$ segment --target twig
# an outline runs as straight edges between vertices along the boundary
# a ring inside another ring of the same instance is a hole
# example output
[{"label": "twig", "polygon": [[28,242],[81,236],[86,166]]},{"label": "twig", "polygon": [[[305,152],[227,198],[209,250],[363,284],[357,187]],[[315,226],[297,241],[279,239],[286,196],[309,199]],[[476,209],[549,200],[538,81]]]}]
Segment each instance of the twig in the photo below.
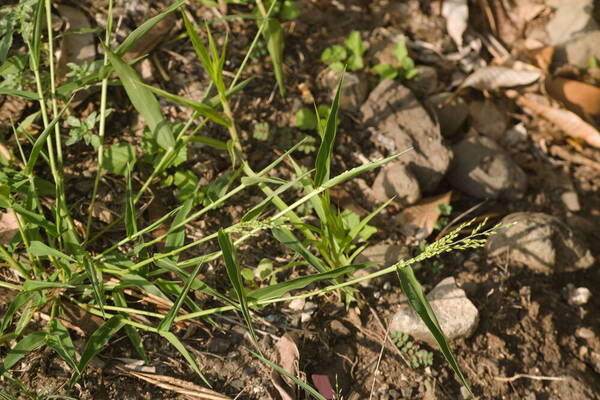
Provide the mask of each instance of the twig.
[{"label": "twig", "polygon": [[387,328],[385,332],[385,336],[381,345],[381,349],[378,357],[375,370],[373,374],[373,378],[370,393],[369,400],[372,400],[376,378],[378,373],[382,357],[387,339],[388,339],[389,327]]},{"label": "twig", "polygon": [[495,380],[502,382],[512,382],[519,379],[524,378],[535,380],[560,381],[563,381],[568,379],[570,377],[566,376],[553,377],[547,376],[541,376],[525,374],[517,374],[511,377],[494,377]]}]

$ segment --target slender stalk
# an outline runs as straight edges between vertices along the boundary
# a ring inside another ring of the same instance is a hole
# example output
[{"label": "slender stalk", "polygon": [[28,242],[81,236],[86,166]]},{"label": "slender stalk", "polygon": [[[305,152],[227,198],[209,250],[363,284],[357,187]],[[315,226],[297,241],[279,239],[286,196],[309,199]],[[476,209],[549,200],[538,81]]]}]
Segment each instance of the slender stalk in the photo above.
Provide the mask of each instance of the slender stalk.
[{"label": "slender stalk", "polygon": [[[98,148],[97,165],[97,170],[94,182],[90,204],[88,210],[88,216],[85,231],[85,239],[89,237],[92,219],[92,215],[95,203],[102,170],[104,155],[104,143],[106,123],[106,109],[107,99],[108,75],[102,80],[101,87],[100,112],[99,134],[100,144]],[[107,22],[106,28],[105,43],[106,48],[110,48],[110,41],[112,30],[112,22],[113,17],[112,12],[113,4],[113,0],[109,0]],[[108,64],[108,56],[105,51],[103,64],[106,68]]]}]

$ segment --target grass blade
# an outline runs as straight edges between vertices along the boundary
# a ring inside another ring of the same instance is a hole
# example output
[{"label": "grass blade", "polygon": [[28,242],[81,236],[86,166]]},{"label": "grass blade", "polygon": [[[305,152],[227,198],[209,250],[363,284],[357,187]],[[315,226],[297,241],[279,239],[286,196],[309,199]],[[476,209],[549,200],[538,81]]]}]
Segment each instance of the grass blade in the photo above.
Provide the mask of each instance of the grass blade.
[{"label": "grass blade", "polygon": [[[173,250],[182,246],[185,240],[185,225],[181,223],[186,219],[194,205],[194,198],[192,197],[185,201],[183,205],[174,218],[165,240],[164,252],[168,253]],[[177,261],[179,255],[174,255],[172,258],[173,261]]]},{"label": "grass blade", "polygon": [[20,97],[29,100],[38,101],[39,97],[36,93],[25,91],[7,88],[0,88],[0,95],[10,95]]},{"label": "grass blade", "polygon": [[46,341],[47,345],[53,349],[68,365],[76,371],[78,371],[78,366],[76,360],[76,354],[75,347],[66,328],[55,318],[49,321],[48,330],[49,330]]},{"label": "grass blade", "polygon": [[141,83],[142,85],[158,95],[166,98],[174,103],[192,108],[195,111],[200,115],[207,118],[216,123],[227,127],[231,125],[231,122],[212,107],[204,103],[199,102],[176,95],[155,87]]},{"label": "grass blade", "polygon": [[37,241],[31,241],[29,248],[29,252],[33,255],[37,257],[53,257],[60,258],[67,261],[71,262],[75,262],[75,260],[69,256],[59,251],[52,248],[41,242]]},{"label": "grass blade", "polygon": [[[137,353],[142,359],[145,363],[149,363],[149,358],[144,348],[141,336],[136,328],[130,325],[126,324],[124,327],[125,332]],[[122,291],[118,290],[114,290],[112,294],[113,300],[116,306],[123,307],[128,307],[124,296]],[[126,318],[129,316],[122,314]]]},{"label": "grass blade", "polygon": [[69,380],[68,387],[71,388],[79,378],[81,374],[96,355],[108,344],[110,340],[125,324],[123,316],[119,315],[115,315],[108,320],[105,324],[100,327],[91,335],[86,344],[83,351],[76,371]]},{"label": "grass blade", "polygon": [[151,29],[159,22],[172,12],[176,10],[188,1],[186,0],[178,0],[160,13],[153,17],[149,19],[133,31],[128,36],[121,44],[118,48],[115,53],[120,56],[122,56],[141,38]]},{"label": "grass blade", "polygon": [[158,333],[172,344],[188,362],[192,368],[206,384],[210,387],[212,387],[200,370],[199,366],[195,358],[189,352],[185,347],[181,341],[172,333],[167,331],[159,331]]},{"label": "grass blade", "polygon": [[272,285],[250,292],[247,296],[249,300],[256,301],[281,297],[285,294],[293,290],[301,289],[313,283],[327,279],[333,279],[346,274],[350,274],[357,270],[377,264],[373,262],[374,263],[369,263],[345,266],[326,272],[304,276],[287,281]]},{"label": "grass blade", "polygon": [[263,33],[267,42],[267,48],[273,64],[274,71],[280,94],[283,97],[285,93],[284,87],[282,66],[284,45],[283,32],[280,22],[274,18],[269,18]]},{"label": "grass blade", "polygon": [[4,333],[11,321],[16,312],[27,302],[34,297],[38,295],[37,293],[25,292],[20,292],[10,304],[6,310],[3,317],[0,326],[0,337]]},{"label": "grass blade", "polygon": [[11,368],[30,352],[42,346],[45,342],[46,336],[46,332],[34,332],[27,335],[12,348],[5,357],[0,369],[0,376],[2,375]]},{"label": "grass blade", "polygon": [[92,286],[93,294],[97,304],[100,308],[102,312],[103,316],[105,316],[104,309],[104,294],[103,281],[101,275],[99,280],[99,272],[94,263],[94,262],[89,255],[84,255],[83,260],[84,267],[88,278]]},{"label": "grass blade", "polygon": [[134,201],[132,187],[132,164],[128,162],[126,168],[126,190],[125,195],[126,199],[125,221],[126,233],[127,237],[130,237],[137,233],[136,217],[135,212]]},{"label": "grass blade", "polygon": [[235,249],[230,234],[225,232],[221,227],[218,233],[218,241],[221,248],[228,276],[237,295],[242,313],[247,325],[255,346],[259,349],[257,337],[252,324],[252,318],[247,303],[245,288],[244,288],[239,266],[236,258]]},{"label": "grass blade", "polygon": [[179,311],[191,287],[193,282],[199,271],[202,264],[198,264],[188,278],[181,293],[178,297],[173,306],[164,318],[159,324],[157,328],[160,331],[169,331],[171,327],[175,317]]},{"label": "grass blade", "polygon": [[405,267],[396,269],[400,284],[402,289],[408,298],[410,304],[420,317],[434,337],[439,346],[442,353],[447,361],[458,376],[461,382],[468,390],[472,394],[470,387],[459,366],[455,359],[437,319],[426,297],[420,284],[416,278],[412,269],[409,265]]},{"label": "grass blade", "polygon": [[124,87],[130,100],[135,108],[144,118],[147,124],[150,129],[157,144],[165,150],[169,150],[175,146],[175,139],[168,123],[164,117],[160,106],[152,91],[142,84],[135,70],[109,49],[105,48],[109,61],[114,68]]},{"label": "grass blade", "polygon": [[313,254],[298,240],[294,234],[290,229],[285,227],[272,229],[273,236],[279,241],[283,244],[302,256],[304,259],[318,271],[321,273],[327,272],[328,268],[322,263],[320,259]]},{"label": "grass blade", "polygon": [[279,373],[293,380],[297,385],[301,387],[316,399],[319,400],[328,400],[322,396],[319,392],[309,385],[297,377],[289,373],[284,369],[278,365],[265,358],[259,354],[253,353],[256,357],[264,363],[268,365]]},{"label": "grass blade", "polygon": [[[340,96],[344,73],[342,71],[338,85],[325,126],[324,132],[320,132],[322,140],[315,163],[316,174],[315,177],[315,186],[320,186],[329,179],[330,173],[331,156],[335,139],[337,128],[336,124],[339,107]],[[317,124],[321,131],[320,124]]]}]

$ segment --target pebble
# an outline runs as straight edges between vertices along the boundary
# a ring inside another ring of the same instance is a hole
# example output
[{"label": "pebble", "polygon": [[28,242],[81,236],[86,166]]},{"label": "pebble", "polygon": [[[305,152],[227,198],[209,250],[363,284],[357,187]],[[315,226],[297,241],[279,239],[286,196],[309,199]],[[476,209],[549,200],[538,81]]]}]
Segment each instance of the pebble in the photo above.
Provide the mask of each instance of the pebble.
[{"label": "pebble", "polygon": [[350,336],[351,332],[343,323],[338,320],[332,320],[330,323],[329,327],[333,335],[339,337],[343,337]]},{"label": "pebble", "polygon": [[456,97],[447,104],[446,103],[452,94],[448,92],[443,92],[431,96],[426,100],[429,107],[436,115],[443,136],[449,138],[457,134],[467,118],[469,113],[469,108],[462,97]]},{"label": "pebble", "polygon": [[[448,277],[436,285],[427,296],[431,306],[448,340],[452,340],[461,337],[469,337],[476,330],[479,319],[479,314],[477,309],[467,297],[464,291],[456,285],[454,277]],[[437,348],[437,343],[425,325],[420,318],[407,303],[403,303],[392,319],[389,331],[406,333],[416,340],[423,341]]]},{"label": "pebble", "polygon": [[592,293],[588,288],[584,287],[576,287],[572,283],[568,283],[565,288],[565,296],[569,305],[574,306],[581,306],[587,304],[587,303],[591,297]]},{"label": "pebble", "polygon": [[558,45],[568,41],[580,33],[597,29],[598,25],[593,16],[594,0],[552,0],[548,2],[555,8],[554,17],[547,23],[546,28],[552,45]]},{"label": "pebble", "polygon": [[525,193],[527,186],[527,177],[525,173],[497,143],[489,138],[480,136],[466,138],[454,146],[455,160],[448,174],[448,178],[454,187],[471,196],[482,199],[492,198],[494,199],[501,198],[512,200],[521,198]]},{"label": "pebble", "polygon": [[384,202],[393,197],[402,205],[406,206],[417,203],[421,198],[421,194],[419,182],[408,166],[400,162],[391,162],[381,168],[372,186],[373,198],[377,201]]},{"label": "pebble", "polygon": [[[367,80],[355,73],[345,72],[344,75],[344,79],[340,96],[340,107],[344,110],[352,112],[357,112],[367,96]],[[342,72],[327,69],[318,75],[318,83],[324,88],[329,90],[331,99],[335,96],[341,73]]]},{"label": "pebble", "polygon": [[509,119],[506,110],[502,110],[498,104],[491,100],[487,99],[483,101],[474,101],[469,104],[469,113],[471,117],[472,126],[477,132],[498,142],[500,142],[506,137],[505,133],[508,128]]},{"label": "pebble", "polygon": [[600,40],[600,31],[592,31],[577,36],[568,42],[556,49],[555,58],[554,57],[556,63],[567,63],[580,68],[587,68],[590,57],[595,57],[596,59],[600,59],[600,46],[597,45]]},{"label": "pebble", "polygon": [[208,343],[208,351],[212,353],[221,354],[222,354],[226,353],[229,348],[231,343],[227,340],[223,339],[224,338],[212,337]]},{"label": "pebble", "polygon": [[508,215],[502,219],[501,224],[506,227],[488,239],[486,248],[488,257],[499,257],[504,263],[507,259],[510,265],[521,264],[535,271],[544,273],[561,272],[567,272],[589,268],[594,264],[595,260],[590,251],[568,226],[556,217],[544,213],[524,212],[519,212]]},{"label": "pebble", "polygon": [[[365,127],[372,133],[373,137],[384,135],[394,140],[395,148],[398,152],[413,148],[398,158],[396,162],[406,165],[410,171],[418,181],[421,192],[433,192],[436,188],[448,169],[452,158],[452,151],[444,142],[439,127],[432,119],[411,91],[400,83],[393,80],[384,80],[377,85],[360,109]],[[403,173],[400,169],[394,173]]]}]

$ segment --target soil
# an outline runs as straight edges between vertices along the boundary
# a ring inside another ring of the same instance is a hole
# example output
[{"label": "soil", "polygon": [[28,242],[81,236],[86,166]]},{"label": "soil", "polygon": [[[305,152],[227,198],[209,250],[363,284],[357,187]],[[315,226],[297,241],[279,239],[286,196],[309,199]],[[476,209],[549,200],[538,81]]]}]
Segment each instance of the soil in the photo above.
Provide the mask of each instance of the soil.
[{"label": "soil", "polygon": [[[441,270],[425,262],[415,272],[427,292],[446,276],[454,276],[480,312],[480,322],[473,336],[452,342],[454,353],[477,398],[502,399],[600,399],[600,321],[598,317],[600,277],[597,265],[588,270],[558,274],[540,274],[506,260],[488,261],[483,249],[443,255]],[[317,310],[304,322],[285,302],[259,310],[255,323],[266,356],[276,359],[275,340],[284,334],[291,334],[300,352],[298,371],[311,384],[313,375],[327,375],[344,399],[466,399],[464,390],[439,351],[434,349],[434,364],[426,368],[410,369],[401,353],[385,340],[386,327],[403,296],[394,276],[358,289],[358,302],[347,308],[333,292],[312,300]],[[302,93],[308,89],[319,105],[330,103],[329,93],[318,85],[317,78],[326,66],[318,60],[325,47],[342,42],[351,30],[359,30],[372,46],[383,31],[403,32],[410,40],[439,43],[444,50],[454,46],[445,32],[445,21],[439,14],[439,1],[346,0],[342,1],[299,0],[300,16],[285,25],[285,49],[284,66],[286,97],[279,97],[270,62],[266,57],[253,58],[244,76],[254,78],[233,103],[245,150],[256,171],[277,157],[275,150],[284,151],[300,134],[293,127],[295,111],[307,105]],[[476,214],[500,217],[515,211],[543,212],[560,217],[585,238],[596,258],[600,260],[600,231],[600,173],[592,166],[576,164],[548,153],[552,144],[600,162],[600,152],[589,147],[578,150],[547,122],[527,115],[510,103],[503,109],[514,123],[523,121],[529,133],[528,140],[506,150],[528,175],[529,183],[525,197],[517,201],[486,201]],[[213,390],[235,399],[280,399],[271,381],[271,368],[256,359],[242,317],[231,312],[215,316],[216,327],[205,320],[175,327],[175,333],[195,356]],[[101,353],[69,395],[79,399],[193,399],[137,378],[116,368],[119,358],[139,358],[123,334]],[[175,39],[182,30],[180,22],[153,52],[154,61],[167,71],[168,82],[153,65],[149,83],[183,96],[195,97],[206,87],[206,79],[188,41]],[[13,372],[32,393],[43,394],[66,394],[64,386],[70,375],[68,366],[47,348],[28,355]],[[357,153],[370,158],[383,150],[376,147],[361,127],[359,115],[343,112],[335,150],[334,173],[358,165]],[[76,204],[80,213],[87,209],[87,200],[80,202],[84,194],[89,194],[95,172],[93,150],[79,142],[66,153],[65,172],[70,204]],[[174,348],[158,335],[143,334],[153,373],[205,385]],[[139,145],[141,124],[121,88],[110,88],[111,115],[108,143],[125,140]],[[232,20],[212,25],[218,43],[222,43],[227,28],[229,36],[226,70],[235,72],[257,27],[251,20]],[[256,202],[257,191],[250,191],[186,229],[189,238],[200,237],[236,220]],[[227,153],[195,146],[186,165],[208,183],[230,166]],[[287,260],[290,254],[265,233],[238,249],[242,267],[255,267],[262,258]],[[125,184],[121,178],[105,176],[99,197],[108,210],[120,213]],[[404,243],[406,239],[388,220],[401,210],[391,207],[372,222],[379,230],[372,242]],[[581,211],[571,213],[560,200],[550,176],[568,177],[579,196]],[[162,4],[142,0],[127,13],[120,9],[123,36]],[[177,204],[172,192],[154,186],[156,199],[146,212],[148,221],[155,206],[159,215]],[[221,265],[214,261],[201,271],[205,279],[219,290],[230,290]],[[592,296],[586,305],[572,306],[566,302],[565,289],[568,284],[590,288]],[[434,63],[440,86],[448,86],[459,66],[451,61]],[[355,206],[369,210],[375,208],[353,182],[343,185]],[[252,129],[257,122],[267,122],[276,135],[266,143],[253,138]],[[453,202],[452,219],[481,201],[460,194]],[[106,11],[106,1],[86,1],[80,7],[97,21]],[[198,22],[216,17],[216,13],[194,1],[189,7]],[[84,117],[98,106],[99,94],[93,94],[74,109]],[[185,120],[187,111],[165,101],[166,113],[173,120]],[[203,135],[227,141],[227,133],[218,126],[208,126]],[[184,254],[185,259],[216,249],[216,242]],[[471,30],[484,32],[487,28],[478,16],[471,19]],[[482,93],[466,91],[462,96],[466,102],[483,100]],[[410,50],[418,64],[428,64],[426,55]],[[291,176],[294,170],[284,165],[276,171],[278,176]],[[118,231],[97,243],[100,247],[119,237]],[[12,294],[4,291],[0,310],[4,311]],[[444,180],[434,194],[444,193],[452,187]],[[229,4],[229,12],[246,12],[249,8]],[[371,91],[379,78],[365,75]],[[312,166],[314,151],[299,161]],[[212,304],[198,294],[202,308]],[[106,223],[96,219],[94,228],[100,230]],[[362,177],[371,184],[374,174]],[[80,344],[86,339],[73,332]],[[298,399],[309,397],[299,390]],[[461,133],[448,141],[461,140]]]}]

